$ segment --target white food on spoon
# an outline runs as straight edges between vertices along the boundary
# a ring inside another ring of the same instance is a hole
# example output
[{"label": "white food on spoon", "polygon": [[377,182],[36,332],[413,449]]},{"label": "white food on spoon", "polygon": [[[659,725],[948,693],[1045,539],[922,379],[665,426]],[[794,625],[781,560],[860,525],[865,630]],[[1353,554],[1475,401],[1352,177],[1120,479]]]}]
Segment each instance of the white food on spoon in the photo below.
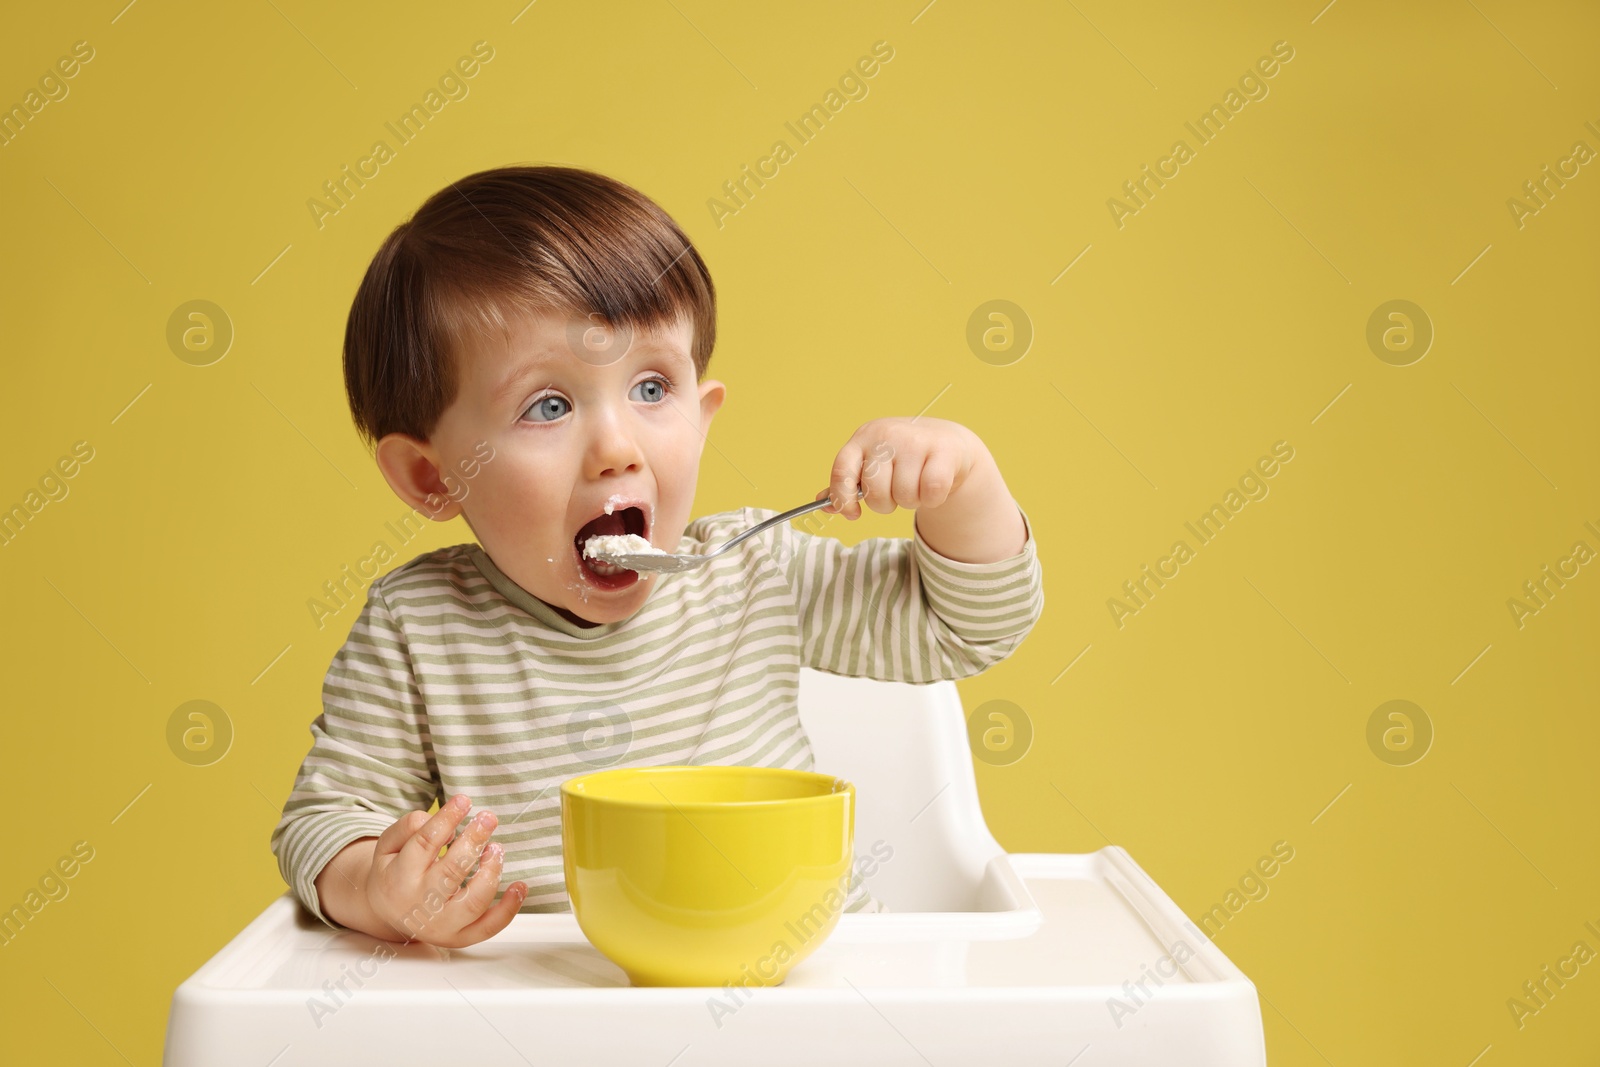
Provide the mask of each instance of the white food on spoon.
[{"label": "white food on spoon", "polygon": [[637,534],[623,534],[619,535],[593,535],[585,541],[583,557],[592,559],[604,556],[613,557],[630,554],[668,554]]}]

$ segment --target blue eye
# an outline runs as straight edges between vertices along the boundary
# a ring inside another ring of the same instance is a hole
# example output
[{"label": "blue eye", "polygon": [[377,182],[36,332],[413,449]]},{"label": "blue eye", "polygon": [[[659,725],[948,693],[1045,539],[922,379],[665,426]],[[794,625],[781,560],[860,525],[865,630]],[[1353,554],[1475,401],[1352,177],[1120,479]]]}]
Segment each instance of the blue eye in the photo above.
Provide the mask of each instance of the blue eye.
[{"label": "blue eye", "polygon": [[647,386],[655,386],[654,391],[648,396],[642,399],[647,399],[652,403],[658,403],[665,399],[670,384],[666,379],[658,377],[645,380],[637,384],[636,389]]},{"label": "blue eye", "polygon": [[529,417],[531,421],[554,421],[562,417],[570,407],[569,401],[558,395],[548,395],[534,402],[524,414]]}]

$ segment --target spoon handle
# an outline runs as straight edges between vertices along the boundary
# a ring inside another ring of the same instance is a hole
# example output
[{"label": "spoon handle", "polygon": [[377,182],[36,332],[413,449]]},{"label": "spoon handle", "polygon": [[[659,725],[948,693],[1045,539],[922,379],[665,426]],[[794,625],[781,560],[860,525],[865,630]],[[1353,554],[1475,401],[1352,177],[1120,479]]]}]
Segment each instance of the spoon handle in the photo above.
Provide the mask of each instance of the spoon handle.
[{"label": "spoon handle", "polygon": [[[717,549],[715,554],[720,554],[752,536],[783,522],[826,506],[831,502],[829,496],[789,510],[759,523],[729,540]],[[858,486],[858,500],[864,496],[864,487]]]}]

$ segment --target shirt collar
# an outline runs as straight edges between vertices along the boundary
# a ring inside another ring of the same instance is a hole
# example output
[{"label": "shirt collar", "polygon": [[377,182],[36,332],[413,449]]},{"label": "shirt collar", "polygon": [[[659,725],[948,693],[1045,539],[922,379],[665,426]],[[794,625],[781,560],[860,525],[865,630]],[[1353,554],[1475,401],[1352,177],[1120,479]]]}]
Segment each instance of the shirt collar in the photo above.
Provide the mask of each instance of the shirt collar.
[{"label": "shirt collar", "polygon": [[513,604],[548,627],[575,638],[590,640],[598,639],[611,635],[627,625],[628,620],[589,626],[580,626],[558,613],[551,605],[528,592],[501,571],[479,544],[471,544],[468,554],[479,571],[501,595]]}]

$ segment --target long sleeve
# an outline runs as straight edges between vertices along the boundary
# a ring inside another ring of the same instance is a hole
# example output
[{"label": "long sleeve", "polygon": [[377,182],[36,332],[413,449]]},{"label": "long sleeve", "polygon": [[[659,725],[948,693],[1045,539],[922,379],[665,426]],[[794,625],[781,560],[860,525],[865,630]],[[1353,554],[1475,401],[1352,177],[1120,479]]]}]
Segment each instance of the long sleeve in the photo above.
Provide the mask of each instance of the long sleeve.
[{"label": "long sleeve", "polygon": [[322,689],[323,711],[310,725],[313,741],[270,841],[283,878],[309,910],[331,927],[339,927],[322,912],[314,882],[320,872],[343,847],[362,837],[377,836],[407,812],[427,808],[436,796],[434,761],[428,727],[404,637],[383,597],[381,580],[370,587],[367,602],[329,668]]},{"label": "long sleeve", "polygon": [[771,545],[773,561],[782,569],[796,599],[802,634],[802,661],[806,666],[836,674],[922,684],[971,677],[1004,659],[1018,647],[1043,612],[1042,574],[1028,516],[1019,506],[1025,529],[1025,544],[1017,555],[997,562],[976,564],[951,560],[937,553],[913,526],[913,538],[870,538],[854,546],[779,524]]}]

